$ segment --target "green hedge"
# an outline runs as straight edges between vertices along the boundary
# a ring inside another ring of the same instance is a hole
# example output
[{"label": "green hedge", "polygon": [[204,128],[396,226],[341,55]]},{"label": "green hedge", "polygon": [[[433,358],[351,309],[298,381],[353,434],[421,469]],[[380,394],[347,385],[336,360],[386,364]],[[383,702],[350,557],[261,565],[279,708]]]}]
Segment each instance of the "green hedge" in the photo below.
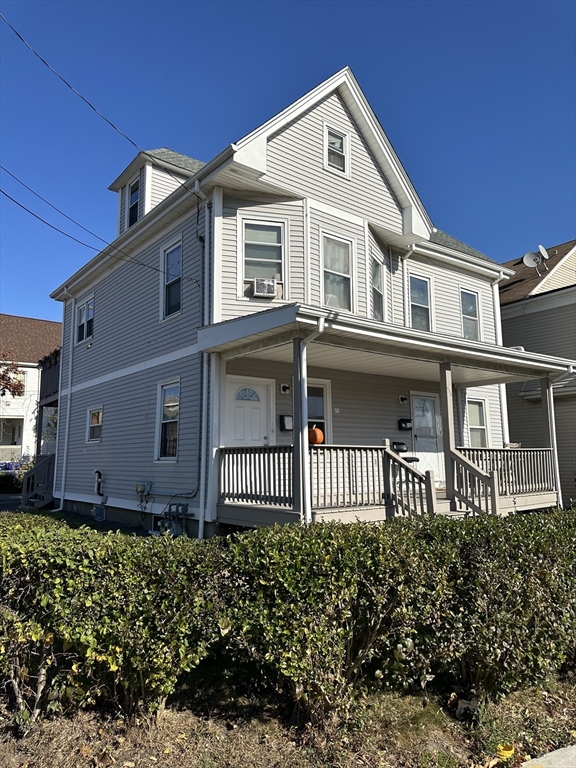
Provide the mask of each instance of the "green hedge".
[{"label": "green hedge", "polygon": [[30,515],[0,515],[0,674],[13,693],[21,717],[36,717],[44,711],[108,700],[132,713],[138,706],[159,707],[186,673],[201,663],[216,663],[221,653],[256,663],[264,680],[291,695],[309,717],[323,719],[331,710],[345,715],[360,684],[370,681],[393,687],[426,686],[436,675],[449,676],[467,687],[493,694],[531,683],[560,668],[574,656],[576,629],[576,513],[557,513],[458,521],[436,518],[391,521],[381,525],[364,524],[275,527],[208,542],[168,537],[136,538],[68,528],[65,524]]}]

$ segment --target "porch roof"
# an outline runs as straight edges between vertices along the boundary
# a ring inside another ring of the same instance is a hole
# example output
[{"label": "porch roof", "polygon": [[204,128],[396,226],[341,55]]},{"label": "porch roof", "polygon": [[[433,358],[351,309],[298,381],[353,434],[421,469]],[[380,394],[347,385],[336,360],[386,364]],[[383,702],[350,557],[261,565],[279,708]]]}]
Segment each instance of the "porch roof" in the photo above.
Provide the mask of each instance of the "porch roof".
[{"label": "porch roof", "polygon": [[248,356],[284,362],[292,362],[292,339],[305,337],[317,329],[319,319],[324,318],[324,329],[308,347],[308,362],[311,366],[345,369],[372,374],[439,382],[439,363],[452,363],[454,384],[466,387],[561,376],[576,369],[576,361],[455,337],[451,337],[375,321],[330,310],[301,304],[288,304],[279,307],[228,320],[199,329],[198,336],[199,351],[219,353],[226,359]]}]

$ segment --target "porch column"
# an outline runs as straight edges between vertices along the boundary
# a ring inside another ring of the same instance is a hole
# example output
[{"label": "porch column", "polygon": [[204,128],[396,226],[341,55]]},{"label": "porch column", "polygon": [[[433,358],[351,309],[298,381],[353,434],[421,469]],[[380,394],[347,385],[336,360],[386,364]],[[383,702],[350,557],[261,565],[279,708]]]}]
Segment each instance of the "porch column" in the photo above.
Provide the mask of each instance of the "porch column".
[{"label": "porch column", "polygon": [[552,449],[552,455],[553,469],[556,486],[558,507],[562,508],[563,502],[561,491],[559,467],[555,423],[554,400],[552,383],[547,377],[540,380],[541,396],[544,431],[544,447]]},{"label": "porch column", "polygon": [[39,405],[36,420],[36,448],[35,453],[36,457],[40,456],[41,452],[42,440],[43,426],[44,406]]},{"label": "porch column", "polygon": [[454,486],[452,468],[452,451],[456,448],[455,437],[452,372],[450,363],[440,363],[440,398],[443,429],[444,457],[445,465],[446,487],[446,495],[449,500],[454,500]]},{"label": "porch column", "polygon": [[293,342],[294,411],[293,418],[293,499],[294,511],[298,513],[305,524],[311,523],[310,480],[309,476],[308,443],[308,415],[307,392],[307,361],[306,342],[300,338],[295,338]]}]

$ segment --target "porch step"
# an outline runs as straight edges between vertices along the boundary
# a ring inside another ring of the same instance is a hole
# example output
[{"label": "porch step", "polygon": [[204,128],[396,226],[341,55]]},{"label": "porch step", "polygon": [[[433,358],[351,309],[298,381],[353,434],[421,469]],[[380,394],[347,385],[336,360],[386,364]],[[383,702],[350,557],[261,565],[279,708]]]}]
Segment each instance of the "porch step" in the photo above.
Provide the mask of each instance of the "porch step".
[{"label": "porch step", "polygon": [[26,506],[38,509],[42,509],[48,506],[53,502],[54,498],[50,491],[45,493],[36,493],[29,497],[26,501]]},{"label": "porch step", "polygon": [[450,509],[450,501],[446,498],[444,490],[436,493],[436,514],[448,517],[461,518],[465,516],[462,511],[456,511]]}]

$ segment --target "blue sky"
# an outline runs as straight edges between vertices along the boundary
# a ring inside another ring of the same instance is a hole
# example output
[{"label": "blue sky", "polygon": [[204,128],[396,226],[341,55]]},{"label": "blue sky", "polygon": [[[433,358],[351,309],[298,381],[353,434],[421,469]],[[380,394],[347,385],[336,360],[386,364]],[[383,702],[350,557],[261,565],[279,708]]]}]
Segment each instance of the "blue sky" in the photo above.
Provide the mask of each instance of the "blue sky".
[{"label": "blue sky", "polygon": [[[0,11],[41,55],[130,137],[145,150],[164,146],[206,161],[345,65],[350,65],[411,178],[435,225],[501,262],[520,255],[542,243],[548,247],[576,237],[576,161],[575,157],[576,3],[571,1],[397,2],[278,1],[274,2],[101,1],[1,0]],[[116,237],[117,196],[106,189],[137,151],[102,121],[35,58],[1,21],[1,163],[35,190],[107,241]],[[60,320],[61,308],[48,294],[95,254],[55,233],[4,198],[0,202],[0,312]],[[56,214],[2,172],[2,188],[55,225],[95,246],[99,243]]]}]

